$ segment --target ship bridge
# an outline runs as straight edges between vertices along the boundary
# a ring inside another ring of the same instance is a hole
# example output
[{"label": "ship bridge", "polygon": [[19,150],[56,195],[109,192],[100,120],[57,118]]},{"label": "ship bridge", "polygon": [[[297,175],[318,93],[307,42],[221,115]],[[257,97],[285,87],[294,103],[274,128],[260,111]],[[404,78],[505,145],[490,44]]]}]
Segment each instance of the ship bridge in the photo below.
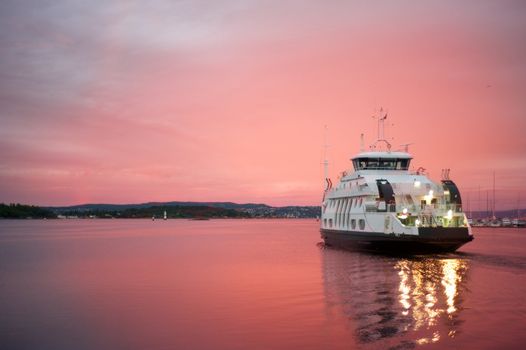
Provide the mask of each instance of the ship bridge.
[{"label": "ship bridge", "polygon": [[355,171],[364,170],[389,170],[408,171],[412,157],[409,153],[403,152],[380,152],[364,152],[360,153],[351,159]]}]

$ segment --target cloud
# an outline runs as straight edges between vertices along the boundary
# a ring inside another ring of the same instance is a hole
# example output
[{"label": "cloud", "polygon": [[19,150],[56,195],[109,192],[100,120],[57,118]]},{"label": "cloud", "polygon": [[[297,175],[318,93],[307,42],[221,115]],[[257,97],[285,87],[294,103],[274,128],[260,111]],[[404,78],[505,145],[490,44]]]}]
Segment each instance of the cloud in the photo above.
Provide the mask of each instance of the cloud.
[{"label": "cloud", "polygon": [[394,126],[388,129],[396,144],[414,142],[415,160],[435,173],[447,166],[459,169],[460,183],[467,183],[480,171],[498,165],[503,174],[516,172],[516,159],[526,144],[521,134],[525,126],[522,91],[526,88],[526,46],[523,42],[525,6],[520,2],[483,1],[467,5],[436,1],[418,5],[413,2],[311,1],[224,1],[122,1],[100,2],[72,1],[3,1],[0,10],[0,200],[25,201],[36,203],[68,203],[80,200],[119,201],[171,199],[268,201],[272,203],[317,203],[319,199],[320,158],[323,124],[330,125],[332,174],[349,167],[348,158],[359,146],[359,134],[375,135],[375,125],[369,118],[375,107],[388,106]]}]

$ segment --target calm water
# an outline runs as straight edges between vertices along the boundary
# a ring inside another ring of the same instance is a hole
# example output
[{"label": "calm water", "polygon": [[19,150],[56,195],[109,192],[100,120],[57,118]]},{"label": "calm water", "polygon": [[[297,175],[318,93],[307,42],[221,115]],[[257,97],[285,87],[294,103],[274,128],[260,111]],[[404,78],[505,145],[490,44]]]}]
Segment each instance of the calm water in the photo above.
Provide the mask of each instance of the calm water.
[{"label": "calm water", "polygon": [[51,220],[47,221],[0,221],[0,349],[376,349],[433,349],[437,348],[512,349],[524,348],[526,340],[526,229],[475,229],[476,240],[454,254],[398,258],[329,249],[320,244],[318,223],[313,220],[222,220],[200,221],[174,220],[164,221],[132,220]]}]

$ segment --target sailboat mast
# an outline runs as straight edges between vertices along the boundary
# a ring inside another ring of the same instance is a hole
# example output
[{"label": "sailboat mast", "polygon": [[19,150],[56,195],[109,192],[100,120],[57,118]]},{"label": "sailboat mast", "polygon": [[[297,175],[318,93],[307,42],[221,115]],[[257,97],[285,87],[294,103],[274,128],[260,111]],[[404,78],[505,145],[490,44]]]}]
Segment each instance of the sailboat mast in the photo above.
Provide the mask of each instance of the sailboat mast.
[{"label": "sailboat mast", "polygon": [[518,193],[517,206],[517,220],[519,220],[520,216],[520,192]]},{"label": "sailboat mast", "polygon": [[477,209],[479,213],[478,217],[480,220],[482,211],[481,208],[481,188],[479,184],[478,189],[478,194]]},{"label": "sailboat mast", "polygon": [[489,217],[490,213],[489,195],[489,192],[487,189],[486,194],[486,217]]},{"label": "sailboat mast", "polygon": [[495,206],[496,202],[495,193],[495,171],[493,171],[493,193],[492,210],[492,218],[495,219]]},{"label": "sailboat mast", "polygon": [[468,192],[467,198],[467,202],[469,217],[471,219],[473,218],[472,213],[470,199],[470,192]]}]

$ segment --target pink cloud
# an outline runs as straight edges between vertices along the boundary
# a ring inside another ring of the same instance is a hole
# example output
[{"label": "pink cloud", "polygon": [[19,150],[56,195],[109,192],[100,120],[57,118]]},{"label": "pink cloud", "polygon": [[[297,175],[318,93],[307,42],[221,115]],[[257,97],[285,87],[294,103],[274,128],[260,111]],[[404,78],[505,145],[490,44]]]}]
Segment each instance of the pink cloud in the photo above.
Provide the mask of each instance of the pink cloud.
[{"label": "pink cloud", "polygon": [[[85,202],[127,202],[169,200],[217,200],[264,202],[277,205],[318,203],[321,195],[321,152],[323,125],[330,126],[331,176],[351,166],[347,159],[358,150],[360,133],[364,131],[370,142],[376,131],[371,115],[381,105],[390,111],[388,131],[396,145],[411,142],[416,164],[423,165],[437,178],[441,168],[453,168],[454,179],[468,192],[488,185],[487,174],[498,173],[502,206],[514,207],[516,193],[523,188],[525,142],[522,93],[526,87],[526,48],[519,35],[526,29],[520,15],[526,9],[505,3],[496,8],[490,2],[474,7],[439,3],[420,6],[334,3],[329,6],[303,2],[262,6],[227,1],[214,9],[200,4],[179,8],[161,2],[162,8],[109,7],[105,9],[82,7],[102,24],[91,33],[82,17],[72,23],[54,18],[73,9],[60,7],[24,18],[21,11],[15,13],[22,21],[36,18],[46,30],[39,34],[37,24],[17,38],[3,38],[4,50],[18,47],[19,55],[8,54],[0,61],[2,110],[0,136],[0,200],[45,204],[69,204]],[[37,41],[49,42],[44,48]],[[24,42],[22,48],[12,42]]]}]

